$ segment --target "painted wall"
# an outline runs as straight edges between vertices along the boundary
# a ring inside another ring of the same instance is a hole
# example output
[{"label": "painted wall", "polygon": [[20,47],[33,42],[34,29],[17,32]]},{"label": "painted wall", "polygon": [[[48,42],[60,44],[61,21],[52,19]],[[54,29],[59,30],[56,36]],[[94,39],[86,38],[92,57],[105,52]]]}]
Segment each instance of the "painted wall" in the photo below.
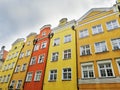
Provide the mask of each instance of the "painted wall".
[{"label": "painted wall", "polygon": [[[40,34],[38,34],[37,38],[38,40],[36,44],[39,44],[40,45],[38,50],[37,51],[33,51],[32,56],[33,58],[35,55],[36,59],[36,63],[32,65],[29,65],[27,73],[28,72],[32,72],[33,73],[32,77],[32,81],[28,82],[25,82],[24,86],[24,90],[42,90],[43,86],[43,83],[45,70],[47,59],[48,52],[50,40],[48,37],[48,36],[51,31],[50,27],[52,27],[50,25],[47,25],[43,26],[40,30]],[[40,80],[38,81],[36,81],[34,80],[35,76],[35,72],[37,71],[42,71],[42,75],[40,76]],[[44,57],[44,59],[42,63],[38,63],[38,61],[39,55],[43,55],[42,54],[46,55]],[[41,49],[41,46],[43,42],[47,42],[46,48]],[[45,32],[45,36],[42,36],[43,32]]]},{"label": "painted wall", "polygon": [[[23,90],[24,86],[24,83],[27,72],[27,70],[30,60],[32,52],[34,46],[33,41],[35,39],[36,35],[36,33],[30,33],[27,37],[27,39],[23,48],[20,53],[24,53],[24,55],[21,59],[20,56],[16,65],[17,67],[19,64],[20,67],[18,71],[19,72],[15,72],[15,69],[9,85],[10,86],[12,81],[13,81],[14,79],[15,83],[13,87],[13,89],[16,89],[18,81],[18,80],[22,80],[21,87],[20,85],[20,90]],[[25,64],[26,64],[26,69],[24,70],[22,70],[22,65]],[[28,50],[30,50],[30,54],[26,56],[27,49]]]},{"label": "painted wall", "polygon": [[[6,76],[10,75],[9,79],[7,80],[9,81],[3,82],[1,82],[0,85],[0,89],[4,90],[8,90],[8,86],[10,82],[10,80],[12,76],[17,62],[19,55],[20,52],[23,47],[24,41],[24,39],[22,38],[18,39],[12,44],[12,47],[8,54],[8,56],[4,63],[2,67],[2,72],[0,72],[0,76],[2,76],[2,80],[4,76]],[[10,64],[11,66],[14,61],[14,64],[12,68],[10,67],[12,66],[6,67]],[[17,51],[18,53],[14,58],[14,56]],[[6,70],[3,68],[8,68]]]},{"label": "painted wall", "polygon": [[[103,90],[109,89],[110,90],[114,90],[120,88],[120,86],[119,87],[118,83],[120,84],[120,82],[116,80],[120,80],[120,78],[116,78],[120,76],[119,71],[118,69],[116,60],[119,58],[120,58],[120,50],[113,50],[112,47],[111,39],[118,38],[120,38],[120,29],[119,27],[112,30],[108,30],[106,26],[106,22],[108,22],[112,20],[117,20],[120,26],[120,20],[118,15],[119,14],[112,11],[113,10],[103,11],[103,13],[100,9],[96,9],[96,11],[94,10],[86,16],[83,20],[79,21],[78,22],[78,26],[76,27],[77,33],[77,44],[78,62],[78,76],[79,86],[79,90],[86,90],[90,89]],[[110,60],[113,68],[114,76],[110,78],[100,78],[98,70],[98,67],[97,62],[100,61],[108,61],[106,60]],[[91,79],[86,79],[82,78],[82,68],[81,64],[83,64],[84,63],[93,63],[95,77]],[[99,53],[95,53],[95,48],[94,44],[97,42],[102,42],[100,41],[105,41],[107,46],[108,51],[106,52]],[[87,55],[83,56],[80,55],[80,46],[84,46],[85,45],[90,45],[91,53],[91,55]],[[92,32],[92,26],[94,26],[98,25],[101,24],[103,29],[103,32],[98,34],[93,35]],[[85,30],[83,29],[88,29],[89,35],[87,37],[81,38],[79,36],[80,30]],[[97,15],[96,13],[97,11]]]},{"label": "painted wall", "polygon": [[[76,79],[77,81],[76,74],[76,54],[75,37],[75,31],[72,30],[71,27],[72,26],[75,24],[75,21],[73,21],[66,23],[66,20],[61,23],[61,21],[59,25],[59,26],[53,29],[54,35],[51,39],[50,43],[49,52],[48,56],[46,69],[45,73],[45,77],[44,81],[43,90],[77,90],[77,83]],[[62,77],[62,69],[64,68],[71,68],[72,71],[72,75],[71,80],[63,80]],[[50,81],[49,78],[50,70],[57,70],[57,79],[54,81]],[[71,49],[72,55],[71,53],[71,58],[69,59],[64,60],[63,57],[63,51],[69,49]],[[57,52],[59,53],[58,60],[56,61],[51,61],[52,59],[52,54],[53,52]],[[72,42],[64,43],[64,36],[66,35],[71,35],[72,38],[71,41]],[[54,46],[54,39],[55,39],[58,38],[60,39],[60,44],[56,46]]]}]

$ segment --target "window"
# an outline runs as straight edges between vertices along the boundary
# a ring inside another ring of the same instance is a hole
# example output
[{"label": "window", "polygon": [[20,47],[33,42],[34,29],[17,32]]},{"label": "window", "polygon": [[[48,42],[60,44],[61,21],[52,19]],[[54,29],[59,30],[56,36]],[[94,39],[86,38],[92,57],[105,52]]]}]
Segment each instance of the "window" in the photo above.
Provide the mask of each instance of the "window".
[{"label": "window", "polygon": [[118,58],[117,60],[116,58],[117,66],[120,74],[120,58]]},{"label": "window", "polygon": [[36,63],[36,57],[32,57],[31,60],[30,65],[32,65]]},{"label": "window", "polygon": [[10,84],[10,87],[8,88],[13,89],[15,84],[15,80],[12,80]]},{"label": "window", "polygon": [[10,69],[11,65],[12,64],[8,64],[8,69]]},{"label": "window", "polygon": [[66,35],[64,38],[64,43],[71,42],[71,35]]},{"label": "window", "polygon": [[42,48],[46,48],[47,42],[42,42],[41,47]]},{"label": "window", "polygon": [[32,41],[28,41],[27,44],[27,46],[29,46],[31,42]]},{"label": "window", "polygon": [[54,52],[53,54],[52,52],[52,61],[57,61],[58,59],[59,52],[58,54],[58,52]]},{"label": "window", "polygon": [[46,34],[46,32],[42,32],[42,36],[45,36]]},{"label": "window", "polygon": [[14,66],[15,62],[12,62],[10,68],[11,70]]},{"label": "window", "polygon": [[4,70],[3,68],[4,71],[7,70],[7,65],[4,65]]},{"label": "window", "polygon": [[55,81],[57,78],[57,70],[51,70],[49,76],[49,81]]},{"label": "window", "polygon": [[82,78],[94,78],[94,74],[93,63],[83,63],[85,64],[81,64],[82,68]]},{"label": "window", "polygon": [[22,84],[22,80],[18,80],[16,87],[16,89],[20,89],[20,88]]},{"label": "window", "polygon": [[108,30],[112,30],[113,29],[118,28],[118,24],[116,20],[111,20],[113,21],[110,21],[106,23],[107,27]]},{"label": "window", "polygon": [[112,46],[113,50],[115,50],[120,49],[120,38],[115,38],[117,39],[112,39],[111,42],[112,42]]},{"label": "window", "polygon": [[21,71],[25,71],[27,66],[26,62],[25,64],[22,65]]},{"label": "window", "polygon": [[23,58],[24,56],[24,52],[21,52],[19,58]]},{"label": "window", "polygon": [[11,58],[14,58],[15,54],[14,56],[14,52],[11,56]]},{"label": "window", "polygon": [[26,56],[29,56],[31,54],[31,50],[27,50],[26,52]]},{"label": "window", "polygon": [[19,72],[20,68],[20,65],[17,65],[15,71],[15,72]]},{"label": "window", "polygon": [[40,81],[41,75],[42,75],[42,71],[37,71],[35,74],[34,81]]},{"label": "window", "polygon": [[10,76],[9,74],[6,78],[6,81],[4,82],[8,82],[10,80]]},{"label": "window", "polygon": [[64,80],[71,80],[71,68],[64,68],[62,72],[63,81]]},{"label": "window", "polygon": [[114,75],[111,62],[110,59],[107,63],[107,61],[99,61],[98,64],[99,76],[102,77],[113,77]]},{"label": "window", "polygon": [[37,44],[34,46],[34,51],[35,51],[39,50],[39,46],[41,45]]},{"label": "window", "polygon": [[90,47],[89,45],[83,45],[85,46],[81,46],[80,49],[80,55],[90,55],[91,54]]},{"label": "window", "polygon": [[38,63],[42,63],[44,60],[44,55],[39,55],[38,62]]},{"label": "window", "polygon": [[67,49],[69,50],[64,50],[64,59],[67,59],[71,58],[71,49]]},{"label": "window", "polygon": [[79,34],[79,37],[82,38],[87,37],[89,34],[87,29],[83,29],[85,30],[81,30]]},{"label": "window", "polygon": [[16,52],[14,57],[17,57],[18,56],[18,52]]},{"label": "window", "polygon": [[2,82],[5,82],[6,80],[6,75],[4,75],[3,79],[2,77]]},{"label": "window", "polygon": [[107,51],[107,47],[105,41],[101,42],[99,42],[95,43],[95,47],[96,53],[100,52],[104,52]]},{"label": "window", "polygon": [[1,83],[2,76],[0,76],[0,81]]},{"label": "window", "polygon": [[26,81],[28,82],[32,80],[32,72],[28,72],[27,74]]},{"label": "window", "polygon": [[54,39],[53,47],[54,46],[55,46],[59,45],[60,41],[60,40],[61,39],[58,38]]},{"label": "window", "polygon": [[102,26],[100,25],[96,25],[98,26],[93,26],[92,28],[92,32],[93,34],[97,34],[103,32]]}]

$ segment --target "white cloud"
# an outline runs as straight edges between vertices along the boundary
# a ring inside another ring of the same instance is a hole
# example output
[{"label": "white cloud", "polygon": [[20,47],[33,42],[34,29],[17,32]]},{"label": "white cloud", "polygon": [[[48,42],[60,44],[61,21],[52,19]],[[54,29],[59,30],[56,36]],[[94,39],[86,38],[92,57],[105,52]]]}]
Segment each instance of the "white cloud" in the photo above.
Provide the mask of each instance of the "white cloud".
[{"label": "white cloud", "polygon": [[78,19],[89,10],[92,8],[97,7],[110,7],[114,4],[116,0],[0,0],[0,32],[1,30],[0,37],[0,47],[3,45],[5,45],[7,50],[9,50],[11,46],[11,45],[17,38],[21,37],[25,38],[30,32],[35,32],[39,33],[39,30],[42,26],[46,24],[50,24],[54,27],[58,25],[60,19],[65,17],[69,19],[68,20],[76,19],[76,20]]}]

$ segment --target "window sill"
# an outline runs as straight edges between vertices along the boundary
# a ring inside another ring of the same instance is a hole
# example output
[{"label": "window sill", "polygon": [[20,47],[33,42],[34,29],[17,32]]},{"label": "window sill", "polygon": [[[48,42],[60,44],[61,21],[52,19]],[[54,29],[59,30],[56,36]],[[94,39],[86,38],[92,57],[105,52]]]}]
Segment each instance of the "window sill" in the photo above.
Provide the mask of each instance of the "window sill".
[{"label": "window sill", "polygon": [[51,60],[51,62],[57,62],[59,60],[53,60],[55,61]]},{"label": "window sill", "polygon": [[53,45],[53,47],[58,46],[59,46],[59,44],[57,45]]},{"label": "window sill", "polygon": [[48,80],[48,82],[56,82],[56,80]]},{"label": "window sill", "polygon": [[79,37],[79,39],[82,39],[90,37],[88,36],[90,35],[83,37]]},{"label": "window sill", "polygon": [[109,52],[110,51],[104,51],[100,52],[95,52],[95,54],[97,54]]},{"label": "window sill", "polygon": [[62,81],[71,81],[71,79],[62,79]]},{"label": "window sill", "polygon": [[34,82],[39,82],[41,80],[34,80]]},{"label": "window sill", "polygon": [[114,76],[110,76],[112,77],[100,77],[97,79],[102,79],[113,78],[117,78]]},{"label": "window sill", "polygon": [[119,51],[120,49],[120,48],[118,49],[114,49],[111,51]]},{"label": "window sill", "polygon": [[64,44],[70,43],[72,41],[67,41],[69,42],[64,42]]},{"label": "window sill", "polygon": [[85,56],[89,56],[93,54],[86,54],[84,55],[80,55],[80,57]]},{"label": "window sill", "polygon": [[94,77],[92,78],[81,78],[81,80],[86,80],[97,79]]},{"label": "window sill", "polygon": [[68,60],[72,58],[70,58],[63,58],[63,60]]},{"label": "window sill", "polygon": [[98,33],[92,34],[93,36],[104,33],[105,32],[102,32]]},{"label": "window sill", "polygon": [[120,27],[118,27],[116,28],[106,30],[109,31],[107,32],[115,30],[120,28]]}]

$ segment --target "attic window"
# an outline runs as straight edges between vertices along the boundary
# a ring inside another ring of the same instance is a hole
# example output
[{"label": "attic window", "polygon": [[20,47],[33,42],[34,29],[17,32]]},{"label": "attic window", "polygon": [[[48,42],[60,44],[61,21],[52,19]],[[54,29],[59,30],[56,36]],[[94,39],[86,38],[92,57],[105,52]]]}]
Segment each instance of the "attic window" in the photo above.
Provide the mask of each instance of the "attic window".
[{"label": "attic window", "polygon": [[16,49],[17,49],[17,47],[13,48]]}]

